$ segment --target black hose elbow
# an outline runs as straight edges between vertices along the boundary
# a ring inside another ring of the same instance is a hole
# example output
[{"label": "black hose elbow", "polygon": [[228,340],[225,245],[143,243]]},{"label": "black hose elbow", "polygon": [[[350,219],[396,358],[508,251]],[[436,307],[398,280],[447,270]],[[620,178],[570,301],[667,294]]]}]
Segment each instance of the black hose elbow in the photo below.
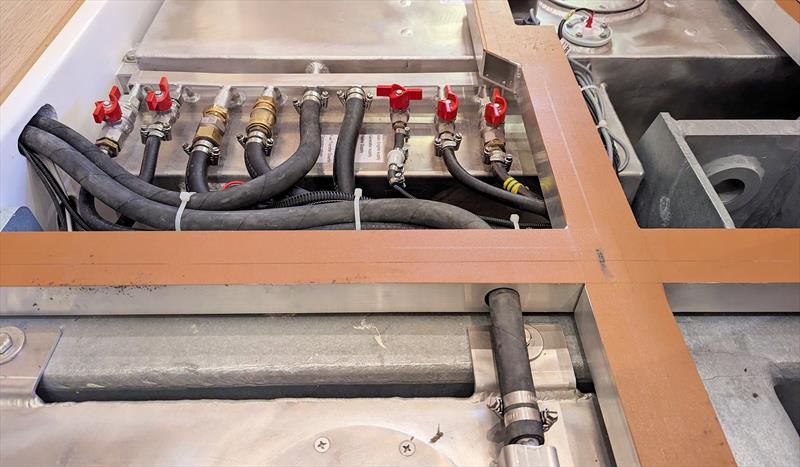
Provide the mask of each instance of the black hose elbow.
[{"label": "black hose elbow", "polygon": [[544,430],[538,405],[535,398],[533,379],[530,366],[519,294],[515,290],[508,288],[499,288],[488,293],[485,299],[490,308],[492,345],[503,402],[504,423],[506,432],[506,444],[514,444],[534,440],[541,446],[544,442]]},{"label": "black hose elbow", "polygon": [[265,146],[258,142],[252,141],[245,144],[245,165],[251,178],[255,178],[272,170],[267,160],[267,154]]},{"label": "black hose elbow", "polygon": [[367,101],[367,97],[363,89],[357,87],[349,89],[346,93],[339,94],[345,105],[345,113],[338,136],[334,156],[334,166],[333,170],[334,186],[337,191],[348,193],[353,193],[355,189],[355,167],[354,169],[356,147],[365,112]]},{"label": "black hose elbow", "polygon": [[446,147],[441,149],[441,154],[449,173],[460,183],[469,188],[487,197],[516,208],[543,216],[547,218],[547,212],[544,200],[538,197],[530,197],[510,192],[484,182],[473,176],[459,163],[452,147]]},{"label": "black hose elbow", "polygon": [[201,150],[194,150],[190,155],[187,165],[185,178],[186,182],[186,190],[190,192],[201,193],[205,193],[210,192],[207,181],[208,167],[210,162],[209,158],[209,154]]}]

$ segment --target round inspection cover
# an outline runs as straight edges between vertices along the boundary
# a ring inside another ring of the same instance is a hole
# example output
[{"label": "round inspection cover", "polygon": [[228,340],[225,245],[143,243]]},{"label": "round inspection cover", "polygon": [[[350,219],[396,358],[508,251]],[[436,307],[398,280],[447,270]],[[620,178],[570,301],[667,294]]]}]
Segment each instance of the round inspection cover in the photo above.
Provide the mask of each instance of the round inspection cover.
[{"label": "round inspection cover", "polygon": [[764,170],[757,158],[752,156],[738,155],[732,155],[715,159],[702,167],[726,209],[732,211],[742,208],[755,198],[761,188]]},{"label": "round inspection cover", "polygon": [[25,333],[20,329],[13,326],[7,326],[5,327],[0,327],[0,335],[3,339],[2,344],[3,344],[2,353],[0,353],[0,364],[3,364],[12,360],[20,351],[23,347],[25,342]]},{"label": "round inspection cover", "polygon": [[[268,463],[282,465],[309,465],[322,466],[361,465],[384,466],[411,465],[430,466],[453,466],[452,462],[432,445],[407,433],[392,429],[378,426],[363,425],[339,427],[301,439]],[[322,438],[329,444],[325,449],[317,449],[315,443]]]},{"label": "round inspection cover", "polygon": [[540,356],[543,350],[543,337],[536,327],[527,324],[524,326],[525,330],[525,336],[528,349],[529,361],[533,361]]},{"label": "round inspection cover", "polygon": [[539,4],[540,8],[550,13],[563,18],[569,12],[576,9],[587,9],[593,11],[605,21],[610,22],[625,20],[633,18],[642,14],[647,8],[647,0],[541,0]]},{"label": "round inspection cover", "polygon": [[596,21],[592,21],[591,27],[587,26],[587,17],[582,14],[577,14],[567,20],[562,30],[563,38],[568,42],[573,45],[588,49],[587,52],[591,52],[592,49],[604,49],[611,43],[612,32],[611,28],[604,22]]}]

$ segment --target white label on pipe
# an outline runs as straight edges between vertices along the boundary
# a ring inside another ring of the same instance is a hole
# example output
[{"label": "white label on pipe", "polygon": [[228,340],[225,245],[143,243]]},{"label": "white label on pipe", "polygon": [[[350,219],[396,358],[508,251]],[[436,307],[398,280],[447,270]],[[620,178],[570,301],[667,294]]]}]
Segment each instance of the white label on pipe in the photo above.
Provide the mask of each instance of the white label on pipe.
[{"label": "white label on pipe", "polygon": [[[355,154],[355,163],[385,163],[384,144],[384,134],[361,134],[358,139]],[[319,162],[324,163],[333,163],[336,144],[339,135],[335,134],[322,135],[322,145]]]}]

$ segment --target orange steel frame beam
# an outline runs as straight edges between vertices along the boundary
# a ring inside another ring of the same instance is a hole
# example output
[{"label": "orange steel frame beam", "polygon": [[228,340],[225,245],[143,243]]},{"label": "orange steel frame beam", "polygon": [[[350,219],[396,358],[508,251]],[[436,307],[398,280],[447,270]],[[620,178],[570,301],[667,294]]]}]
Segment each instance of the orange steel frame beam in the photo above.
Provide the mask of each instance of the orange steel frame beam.
[{"label": "orange steel frame beam", "polygon": [[602,146],[553,28],[514,25],[506,0],[475,0],[484,48],[519,64],[527,88],[520,91],[533,108],[568,227],[554,230],[293,232],[0,233],[0,286],[88,286],[210,284],[452,283],[585,284],[598,333],[638,460],[642,465],[734,465],[733,457],[668,304],[663,283],[800,283],[800,229],[738,230],[639,229]]}]

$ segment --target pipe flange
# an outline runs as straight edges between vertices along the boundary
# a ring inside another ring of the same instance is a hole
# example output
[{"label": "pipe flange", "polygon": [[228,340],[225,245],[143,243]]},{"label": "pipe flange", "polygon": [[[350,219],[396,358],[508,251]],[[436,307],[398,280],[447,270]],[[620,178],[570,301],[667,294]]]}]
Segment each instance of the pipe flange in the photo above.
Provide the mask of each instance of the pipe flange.
[{"label": "pipe flange", "polygon": [[757,157],[741,155],[729,155],[712,161],[702,167],[717,194],[727,210],[732,211],[742,208],[755,198],[760,191],[764,174],[764,170]]}]

